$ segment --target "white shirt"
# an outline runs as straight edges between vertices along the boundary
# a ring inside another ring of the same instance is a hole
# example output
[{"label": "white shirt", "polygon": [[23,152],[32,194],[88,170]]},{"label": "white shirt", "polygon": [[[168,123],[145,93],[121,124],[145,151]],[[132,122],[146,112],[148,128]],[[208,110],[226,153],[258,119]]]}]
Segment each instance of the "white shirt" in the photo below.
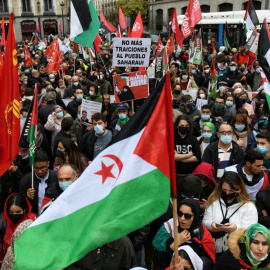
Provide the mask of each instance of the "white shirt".
[{"label": "white shirt", "polygon": [[43,179],[39,177],[35,174],[35,175],[40,181],[39,185],[38,198],[38,214],[40,214],[41,209],[41,205],[45,194],[45,190],[47,186],[47,182],[46,181],[49,177],[49,170],[47,174]]}]

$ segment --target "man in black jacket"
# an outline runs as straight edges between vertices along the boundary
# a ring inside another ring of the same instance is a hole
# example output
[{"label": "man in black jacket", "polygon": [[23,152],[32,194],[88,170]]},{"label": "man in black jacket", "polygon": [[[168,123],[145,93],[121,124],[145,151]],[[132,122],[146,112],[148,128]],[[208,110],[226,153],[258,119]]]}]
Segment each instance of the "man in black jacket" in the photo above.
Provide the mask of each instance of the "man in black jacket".
[{"label": "man in black jacket", "polygon": [[256,205],[258,212],[258,222],[268,228],[270,228],[270,206],[269,202],[270,194],[270,186],[269,184],[266,188],[258,192],[256,196]]},{"label": "man in black jacket", "polygon": [[231,112],[228,111],[225,107],[225,99],[222,97],[216,97],[215,102],[215,104],[212,109],[212,116],[215,117],[221,117],[225,123],[230,123],[232,119],[233,116]]},{"label": "man in black jacket", "polygon": [[205,162],[213,165],[214,169],[214,177],[218,183],[223,174],[226,167],[240,163],[244,160],[244,154],[242,148],[239,147],[238,144],[233,141],[232,140],[233,131],[231,125],[224,123],[221,124],[217,133],[217,137],[220,139],[211,143],[205,150],[202,158],[202,162]]},{"label": "man in black jacket", "polygon": [[39,121],[39,122],[43,127],[46,124],[48,117],[53,111],[53,107],[55,106],[56,96],[56,92],[52,91],[48,91],[46,95],[47,104],[45,106],[41,107],[38,113]]},{"label": "man in black jacket", "polygon": [[81,105],[83,97],[83,90],[81,89],[76,89],[74,94],[75,98],[75,99],[69,102],[67,106],[67,113],[69,113],[72,117],[74,121],[76,117],[77,118],[78,107]]},{"label": "man in black jacket", "polygon": [[89,132],[86,133],[82,138],[79,149],[82,154],[83,154],[90,164],[93,160],[100,152],[104,150],[107,145],[109,144],[112,139],[118,132],[118,131],[112,128],[107,126],[107,123],[106,116],[101,113],[97,113],[92,116],[92,121],[94,128],[94,129]]},{"label": "man in black jacket", "polygon": [[47,154],[43,151],[40,150],[35,152],[34,167],[34,187],[32,187],[32,172],[23,177],[20,183],[19,189],[20,193],[24,194],[29,200],[32,206],[32,213],[40,214],[41,205],[44,197],[46,187],[58,181],[56,172],[48,169],[49,163]]}]

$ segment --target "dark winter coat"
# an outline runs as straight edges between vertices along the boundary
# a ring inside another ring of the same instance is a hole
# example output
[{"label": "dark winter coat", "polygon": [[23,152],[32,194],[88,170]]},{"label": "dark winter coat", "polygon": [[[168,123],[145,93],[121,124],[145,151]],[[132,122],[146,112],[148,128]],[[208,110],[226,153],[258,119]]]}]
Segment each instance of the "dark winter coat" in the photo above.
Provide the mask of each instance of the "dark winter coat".
[{"label": "dark winter coat", "polygon": [[[256,196],[256,205],[258,212],[258,222],[268,228],[270,228],[270,206],[269,202],[270,194],[270,186],[267,186],[266,188],[258,192]],[[262,212],[264,209],[267,213],[267,216],[264,216]]]}]

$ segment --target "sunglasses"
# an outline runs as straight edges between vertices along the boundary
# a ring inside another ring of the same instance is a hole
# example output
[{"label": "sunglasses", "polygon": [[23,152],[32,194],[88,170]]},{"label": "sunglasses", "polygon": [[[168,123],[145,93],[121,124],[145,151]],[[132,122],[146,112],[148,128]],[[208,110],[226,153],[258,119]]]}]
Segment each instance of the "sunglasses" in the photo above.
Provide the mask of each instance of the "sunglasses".
[{"label": "sunglasses", "polygon": [[184,214],[184,218],[187,220],[189,220],[194,216],[192,214],[186,213],[181,212],[183,211],[178,211],[178,216],[181,218]]}]

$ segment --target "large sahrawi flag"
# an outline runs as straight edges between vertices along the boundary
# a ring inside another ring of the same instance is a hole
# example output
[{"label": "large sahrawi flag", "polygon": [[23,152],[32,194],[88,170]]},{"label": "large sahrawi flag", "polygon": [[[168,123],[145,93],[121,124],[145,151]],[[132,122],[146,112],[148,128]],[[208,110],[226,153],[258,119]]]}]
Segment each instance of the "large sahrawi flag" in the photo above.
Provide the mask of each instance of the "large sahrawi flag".
[{"label": "large sahrawi flag", "polygon": [[249,0],[247,6],[244,18],[245,23],[246,21],[245,30],[245,35],[248,32],[257,25],[259,24],[259,22],[252,0]]},{"label": "large sahrawi flag", "polygon": [[82,46],[91,47],[98,32],[100,25],[99,19],[97,14],[92,0],[71,0],[71,10],[70,33],[70,39],[75,42],[82,45]]},{"label": "large sahrawi flag", "polygon": [[141,107],[105,150],[99,154],[76,181],[64,192],[52,204],[15,242],[15,268],[20,270],[59,269],[66,267],[81,258],[90,251],[102,245],[117,239],[151,222],[167,210],[170,196],[170,179],[172,184],[172,195],[176,197],[172,115],[171,98],[170,74],[165,77]]}]

